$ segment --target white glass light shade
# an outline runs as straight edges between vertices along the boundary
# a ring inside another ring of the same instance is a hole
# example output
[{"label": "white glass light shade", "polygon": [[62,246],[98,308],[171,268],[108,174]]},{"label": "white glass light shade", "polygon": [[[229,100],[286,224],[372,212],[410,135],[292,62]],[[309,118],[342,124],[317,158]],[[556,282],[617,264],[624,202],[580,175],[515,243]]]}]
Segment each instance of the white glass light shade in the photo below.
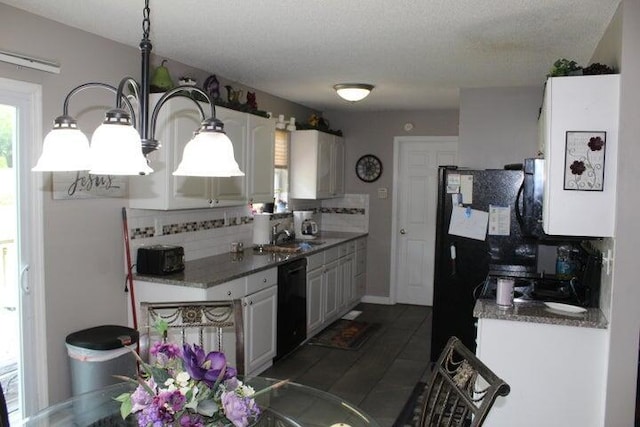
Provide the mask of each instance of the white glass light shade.
[{"label": "white glass light shade", "polygon": [[89,142],[86,136],[77,128],[55,128],[48,133],[43,142],[43,146],[42,153],[36,165],[32,170],[37,172],[52,171],[81,171],[90,169],[90,153]]},{"label": "white glass light shade", "polygon": [[146,159],[142,153],[141,139],[139,134],[133,126],[121,124],[103,123],[95,130],[91,139],[91,165],[90,174],[107,175],[145,175],[154,171],[148,166]]},{"label": "white glass light shade", "polygon": [[225,133],[212,131],[204,131],[199,133],[191,140],[187,144],[184,149],[182,160],[173,175],[178,176],[226,177],[235,176],[242,176],[246,175],[240,169],[238,164],[235,159],[232,143]]},{"label": "white glass light shade", "polygon": [[366,98],[374,87],[373,85],[367,84],[354,83],[352,84],[347,83],[345,84],[338,84],[334,86],[334,88],[339,96],[344,99],[351,102],[356,102]]}]

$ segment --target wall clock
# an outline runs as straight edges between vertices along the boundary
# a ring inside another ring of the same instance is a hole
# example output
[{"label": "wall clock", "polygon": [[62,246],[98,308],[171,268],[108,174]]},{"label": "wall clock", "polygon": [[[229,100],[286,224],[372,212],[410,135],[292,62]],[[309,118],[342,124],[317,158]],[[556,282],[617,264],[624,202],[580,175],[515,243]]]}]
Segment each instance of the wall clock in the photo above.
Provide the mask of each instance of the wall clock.
[{"label": "wall clock", "polygon": [[355,170],[357,175],[359,179],[365,182],[374,182],[381,176],[383,168],[382,163],[378,157],[371,154],[361,156],[356,163]]}]

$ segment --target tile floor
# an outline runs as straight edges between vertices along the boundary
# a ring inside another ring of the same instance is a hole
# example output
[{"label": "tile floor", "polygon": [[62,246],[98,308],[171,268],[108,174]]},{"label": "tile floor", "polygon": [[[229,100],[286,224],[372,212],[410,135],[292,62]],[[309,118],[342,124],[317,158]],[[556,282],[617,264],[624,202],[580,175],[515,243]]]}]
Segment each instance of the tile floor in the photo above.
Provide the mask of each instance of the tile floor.
[{"label": "tile floor", "polygon": [[363,311],[357,320],[379,323],[381,327],[356,351],[343,350],[305,344],[279,361],[261,375],[281,379],[287,378],[299,383],[330,392],[358,406],[375,419],[383,427],[391,427],[402,409],[417,382],[425,378],[430,359],[431,307],[398,304],[394,305],[363,304],[358,305],[355,309]]}]

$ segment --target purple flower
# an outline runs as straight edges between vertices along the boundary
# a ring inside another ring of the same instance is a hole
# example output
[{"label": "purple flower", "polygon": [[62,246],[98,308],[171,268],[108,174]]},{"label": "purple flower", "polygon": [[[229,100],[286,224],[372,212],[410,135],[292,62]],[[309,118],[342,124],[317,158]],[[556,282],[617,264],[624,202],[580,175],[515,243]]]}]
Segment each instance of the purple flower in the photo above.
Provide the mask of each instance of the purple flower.
[{"label": "purple flower", "polygon": [[592,151],[597,151],[601,150],[604,145],[604,141],[599,137],[591,137],[589,141],[588,146],[591,150]]},{"label": "purple flower", "polygon": [[167,407],[172,411],[175,412],[182,410],[186,402],[185,396],[178,390],[162,392],[158,395],[160,404]]},{"label": "purple flower", "polygon": [[584,162],[580,161],[575,161],[571,164],[570,169],[573,175],[581,175],[585,172],[586,168]]},{"label": "purple flower", "polygon": [[143,409],[137,416],[138,424],[141,427],[162,427],[170,424],[174,421],[173,416],[164,405],[163,406],[157,396],[153,400],[152,404]]},{"label": "purple flower", "polygon": [[167,365],[169,361],[181,357],[181,351],[180,347],[175,344],[158,341],[152,346],[150,350],[150,354],[156,358],[159,365],[163,366]]},{"label": "purple flower", "polygon": [[[131,394],[132,406],[132,412],[137,412],[152,404],[154,396],[150,395],[148,391],[142,385],[138,385],[135,391]],[[147,385],[153,390],[155,390],[156,386],[152,377],[147,381]]]},{"label": "purple flower", "polygon": [[238,396],[232,391],[222,393],[221,401],[226,418],[233,423],[234,427],[247,427],[250,421],[252,421],[257,418],[260,413],[259,409],[252,398]]},{"label": "purple flower", "polygon": [[179,421],[181,427],[204,427],[204,424],[202,418],[198,415],[192,415],[186,414],[181,417]]},{"label": "purple flower", "polygon": [[226,359],[223,353],[215,351],[209,353],[205,356],[204,350],[199,346],[195,344],[192,347],[186,343],[183,347],[183,357],[184,365],[191,378],[202,381],[211,388],[223,372],[224,374],[222,379],[231,377],[235,375],[235,369],[226,367]]}]

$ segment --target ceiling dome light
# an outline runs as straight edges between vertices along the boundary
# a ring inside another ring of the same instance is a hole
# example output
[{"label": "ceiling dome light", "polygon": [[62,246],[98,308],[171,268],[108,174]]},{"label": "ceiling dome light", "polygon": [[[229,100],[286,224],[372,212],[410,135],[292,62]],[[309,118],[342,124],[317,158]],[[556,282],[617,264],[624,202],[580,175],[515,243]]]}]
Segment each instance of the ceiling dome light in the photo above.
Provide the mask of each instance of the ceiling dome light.
[{"label": "ceiling dome light", "polygon": [[356,83],[345,83],[334,85],[334,89],[340,97],[350,102],[357,102],[367,97],[374,87],[375,86],[370,84]]}]

